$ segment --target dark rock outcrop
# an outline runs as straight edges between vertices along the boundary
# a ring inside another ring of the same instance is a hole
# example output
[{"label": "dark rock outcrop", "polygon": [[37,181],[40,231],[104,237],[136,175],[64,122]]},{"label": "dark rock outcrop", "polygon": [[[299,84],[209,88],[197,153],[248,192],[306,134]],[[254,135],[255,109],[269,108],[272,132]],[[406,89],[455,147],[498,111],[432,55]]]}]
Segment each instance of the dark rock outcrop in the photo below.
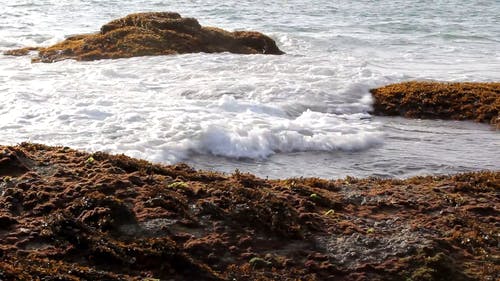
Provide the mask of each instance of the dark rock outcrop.
[{"label": "dark rock outcrop", "polygon": [[182,18],[178,13],[168,12],[149,12],[132,14],[120,19],[114,20],[102,26],[100,32],[95,34],[87,34],[71,36],[62,42],[49,47],[31,47],[7,51],[6,55],[25,55],[31,51],[38,51],[38,57],[33,61],[52,62],[68,59],[73,59],[82,61],[123,58],[142,56],[164,55],[190,53],[204,52],[208,53],[227,52],[242,54],[270,54],[279,55],[284,53],[276,45],[275,41],[262,33],[249,31],[241,31],[229,32],[218,28],[201,26],[195,18]]},{"label": "dark rock outcrop", "polygon": [[430,119],[434,118],[458,120],[476,120],[474,121],[500,125],[500,83],[462,82],[449,83],[443,82],[426,82],[413,81],[394,84],[371,90],[374,100],[374,113],[381,115],[397,115],[412,118],[425,118]]}]

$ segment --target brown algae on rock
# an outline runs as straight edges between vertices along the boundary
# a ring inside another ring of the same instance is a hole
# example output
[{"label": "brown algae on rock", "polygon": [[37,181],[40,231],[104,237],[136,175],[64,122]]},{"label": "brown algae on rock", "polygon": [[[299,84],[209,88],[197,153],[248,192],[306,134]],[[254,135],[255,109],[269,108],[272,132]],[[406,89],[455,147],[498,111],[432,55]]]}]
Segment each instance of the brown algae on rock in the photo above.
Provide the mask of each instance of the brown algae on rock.
[{"label": "brown algae on rock", "polygon": [[384,86],[370,91],[374,98],[374,113],[381,115],[402,116],[412,118],[428,118],[460,120],[473,120],[479,122],[495,124],[500,127],[500,83],[496,82],[435,82],[412,81]]},{"label": "brown algae on rock", "polygon": [[201,26],[195,18],[183,18],[178,13],[170,12],[149,12],[132,14],[120,19],[114,20],[102,26],[100,32],[93,34],[74,35],[61,42],[49,47],[30,47],[6,51],[6,55],[18,56],[27,54],[31,51],[38,51],[38,56],[32,60],[49,63],[66,59],[74,59],[80,61],[88,61],[102,59],[111,59],[141,56],[166,55],[203,52],[207,53],[228,52],[242,54],[270,54],[279,55],[284,53],[276,45],[275,41],[262,33],[250,31],[241,31],[229,32],[218,28]]},{"label": "brown algae on rock", "polygon": [[500,220],[499,207],[500,175],[498,171],[473,172],[447,176],[417,177],[404,180],[360,179],[350,178],[331,181],[313,178],[298,178],[283,180],[266,180],[241,172],[230,175],[195,170],[186,165],[165,166],[123,156],[98,152],[91,154],[66,148],[25,143],[18,146],[0,146],[2,153],[2,172],[0,176],[0,280],[130,280],[411,280],[496,280],[500,271],[498,242]]}]

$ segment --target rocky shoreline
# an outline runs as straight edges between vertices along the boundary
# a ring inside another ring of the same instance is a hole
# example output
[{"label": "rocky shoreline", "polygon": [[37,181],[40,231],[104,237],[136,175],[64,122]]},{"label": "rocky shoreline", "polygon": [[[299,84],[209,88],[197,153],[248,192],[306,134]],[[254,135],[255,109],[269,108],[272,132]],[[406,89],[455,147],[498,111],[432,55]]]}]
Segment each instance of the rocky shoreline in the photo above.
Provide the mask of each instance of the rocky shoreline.
[{"label": "rocky shoreline", "polygon": [[18,56],[26,55],[33,50],[39,52],[32,62],[42,62],[49,63],[69,59],[80,61],[89,61],[103,59],[113,59],[146,56],[180,54],[201,52],[210,53],[228,52],[240,54],[270,54],[279,55],[284,54],[276,45],[275,41],[262,33],[250,31],[241,31],[229,32],[218,28],[201,26],[195,18],[184,18],[174,12],[150,12],[131,14],[123,18],[114,20],[102,26],[100,32],[93,34],[74,35],[61,42],[49,47],[27,47],[4,52],[4,54]]},{"label": "rocky shoreline", "polygon": [[374,100],[374,113],[379,115],[400,116],[411,118],[441,119],[462,120],[473,120],[478,122],[494,124],[500,129],[500,83],[496,82],[437,82],[409,81],[407,82],[393,84],[370,90]]},{"label": "rocky shoreline", "polygon": [[[448,175],[386,180],[376,178],[327,180],[316,178],[297,178],[278,180],[267,180],[237,171],[232,174],[197,171],[186,165],[165,166],[123,156],[98,152],[92,154],[67,148],[26,143],[16,146],[0,146],[0,280],[221,280],[498,280],[500,269],[500,192],[500,171],[484,171]],[[51,47],[29,47],[8,51],[6,55],[24,55],[36,50],[35,62],[53,62],[69,59],[81,61],[204,52],[229,52],[241,54],[284,54],[270,37],[257,32],[230,32],[211,27],[202,27],[195,18],[182,18],[178,13],[138,13],[115,20],[103,26],[98,33],[72,36]],[[500,83],[457,83],[409,81],[370,90],[374,98],[374,114],[418,118],[469,120],[492,124],[500,128]]]},{"label": "rocky shoreline", "polygon": [[499,211],[500,171],[485,171],[433,177],[418,177],[402,180],[362,179],[348,178],[330,181],[316,178],[298,178],[282,180],[266,180],[236,171],[232,175],[194,170],[186,165],[163,166],[119,155],[80,152],[66,147],[54,147],[25,143],[19,146],[0,146],[0,280],[29,280],[35,277],[41,280],[414,280],[497,280],[500,269],[500,220]]}]

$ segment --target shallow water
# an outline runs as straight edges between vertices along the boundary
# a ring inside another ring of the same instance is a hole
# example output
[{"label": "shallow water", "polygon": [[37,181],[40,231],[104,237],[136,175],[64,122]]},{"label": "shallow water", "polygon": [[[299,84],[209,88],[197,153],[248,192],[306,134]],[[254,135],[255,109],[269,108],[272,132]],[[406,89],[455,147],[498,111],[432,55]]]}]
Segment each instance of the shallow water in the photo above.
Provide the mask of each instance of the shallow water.
[{"label": "shallow water", "polygon": [[500,76],[500,1],[412,1],[411,5],[405,1],[236,1],[129,1],[44,1],[6,2],[0,20],[0,51],[30,45],[50,45],[71,34],[95,32],[104,23],[133,12],[146,11],[174,11],[197,18],[201,24],[232,30],[253,29],[269,34],[287,54],[282,56],[219,54],[196,54],[84,62],[64,61],[52,64],[31,64],[29,58],[0,56],[0,127],[2,144],[28,141],[121,153],[163,163],[186,162],[200,168],[230,172],[237,169],[271,177],[310,176],[331,177],[357,176],[407,177],[413,175],[445,173],[483,169],[497,169],[500,165],[500,137],[490,126],[467,122],[410,120],[370,116],[371,98],[368,92],[370,88],[411,79],[458,81],[497,81]]}]

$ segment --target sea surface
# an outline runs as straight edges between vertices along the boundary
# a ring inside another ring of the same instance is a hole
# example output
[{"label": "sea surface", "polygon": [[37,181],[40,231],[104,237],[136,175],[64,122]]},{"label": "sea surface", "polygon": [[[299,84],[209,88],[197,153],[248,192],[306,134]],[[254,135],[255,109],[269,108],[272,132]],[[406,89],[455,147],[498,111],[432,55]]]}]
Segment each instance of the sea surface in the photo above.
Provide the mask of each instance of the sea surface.
[{"label": "sea surface", "polygon": [[311,176],[330,178],[350,176],[408,177],[414,175],[443,174],[500,167],[500,134],[488,125],[464,122],[377,117],[370,115],[371,103],[370,88],[408,80],[471,81],[500,81],[500,0],[473,1],[445,0],[397,1],[391,0],[335,1],[301,0],[251,1],[71,0],[0,0],[0,51],[26,46],[47,46],[74,34],[96,32],[105,23],[134,12],[155,11],[177,11],[183,16],[197,18],[202,25],[215,26],[229,30],[258,30],[274,38],[286,55],[280,56],[221,54],[194,54],[80,62],[68,60],[50,64],[32,64],[29,57],[0,56],[0,144],[14,144],[26,141],[65,146],[92,151],[119,153],[163,163],[185,162],[197,168],[227,172],[238,170],[272,178]]}]

